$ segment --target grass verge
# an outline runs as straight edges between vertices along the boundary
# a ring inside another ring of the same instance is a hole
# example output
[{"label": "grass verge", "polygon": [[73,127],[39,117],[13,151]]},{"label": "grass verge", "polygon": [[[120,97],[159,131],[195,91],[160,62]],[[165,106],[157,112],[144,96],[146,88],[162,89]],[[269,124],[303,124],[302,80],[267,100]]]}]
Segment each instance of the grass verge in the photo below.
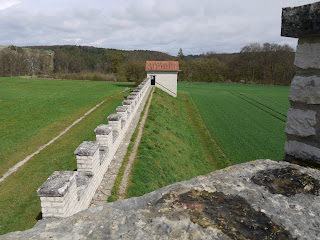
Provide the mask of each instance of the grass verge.
[{"label": "grass verge", "polygon": [[[173,98],[159,89],[156,89],[153,96],[153,100],[149,110],[149,114],[145,126],[144,131],[138,151],[137,158],[132,169],[130,181],[128,188],[127,197],[141,196],[142,195],[170,184],[184,180],[190,179],[196,176],[206,174],[212,171],[228,165],[225,158],[210,138],[208,143],[203,144],[209,137],[204,131],[203,127],[193,127],[200,123],[197,114],[192,107],[191,101],[187,94],[181,95],[177,98]],[[198,138],[203,135],[202,139]]]},{"label": "grass verge", "polygon": [[111,98],[90,114],[67,133],[32,159],[17,171],[0,184],[0,234],[4,234],[8,232],[25,230],[32,227],[40,217],[40,199],[36,195],[36,191],[41,184],[55,171],[68,170],[72,171],[76,169],[76,159],[72,152],[84,141],[91,141],[95,140],[94,128],[100,124],[108,122],[106,119],[109,114],[114,113],[116,107],[120,105],[122,101],[128,93],[128,92],[117,95]]}]

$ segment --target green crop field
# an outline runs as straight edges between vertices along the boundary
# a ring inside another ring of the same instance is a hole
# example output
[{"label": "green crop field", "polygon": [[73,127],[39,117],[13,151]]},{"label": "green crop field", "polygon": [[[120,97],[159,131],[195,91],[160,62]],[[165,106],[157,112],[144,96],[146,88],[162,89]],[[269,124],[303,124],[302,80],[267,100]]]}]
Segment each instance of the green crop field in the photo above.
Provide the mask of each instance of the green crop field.
[{"label": "green crop field", "polygon": [[[76,168],[76,159],[73,152],[82,141],[95,141],[94,128],[100,124],[106,124],[108,115],[115,112],[115,108],[120,105],[122,101],[129,92],[118,93],[133,84],[126,84],[99,82],[69,81],[43,80],[27,80],[16,78],[0,78],[0,95],[2,100],[0,104],[0,113],[5,113],[7,117],[0,115],[1,119],[0,124],[6,123],[6,132],[24,131],[32,136],[29,140],[22,140],[17,137],[13,140],[22,145],[15,151],[23,151],[28,148],[28,143],[42,143],[31,140],[42,135],[42,140],[48,141],[42,134],[54,136],[92,107],[110,95],[117,94],[110,98],[98,108],[92,112],[60,138],[34,157],[17,171],[0,184],[0,235],[8,232],[27,229],[33,226],[41,216],[40,200],[36,193],[37,188],[55,171],[67,170],[71,171]],[[16,146],[9,139],[10,135],[4,135],[1,130],[1,149],[6,149],[5,156],[9,156],[5,146]],[[16,127],[7,123],[9,118],[16,122]],[[13,119],[13,115],[17,116],[17,120]],[[2,141],[10,141],[6,145]],[[21,119],[20,114],[26,116]],[[19,135],[25,139],[24,134]],[[37,126],[42,128],[37,131]]]},{"label": "green crop field", "polygon": [[57,135],[69,125],[84,114],[84,113],[107,97],[124,90],[129,84],[99,82],[79,81],[51,80],[37,80],[17,78],[0,78],[0,172],[0,176],[16,163],[20,161]]},{"label": "green crop field", "polygon": [[203,83],[179,83],[178,87],[179,91],[190,94],[210,132],[222,149],[234,164],[245,162],[257,159],[264,159],[268,158],[276,160],[282,160],[283,156],[285,140],[285,128],[286,116],[289,105],[288,96],[290,87],[282,86],[249,85],[231,84]]}]

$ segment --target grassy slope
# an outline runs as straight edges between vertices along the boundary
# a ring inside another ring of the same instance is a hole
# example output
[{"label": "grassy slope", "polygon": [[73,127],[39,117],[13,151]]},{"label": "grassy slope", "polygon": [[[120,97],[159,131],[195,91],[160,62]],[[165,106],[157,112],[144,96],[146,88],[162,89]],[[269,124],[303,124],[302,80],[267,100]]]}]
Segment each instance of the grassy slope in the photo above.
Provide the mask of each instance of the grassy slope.
[{"label": "grassy slope", "polygon": [[256,159],[270,158],[277,160],[281,160],[283,156],[285,137],[284,131],[285,127],[286,114],[289,107],[288,95],[289,91],[289,87],[250,85],[224,84],[192,83],[179,83],[179,90],[190,94],[198,108],[207,126],[218,143],[234,164],[245,162]]},{"label": "grassy slope", "polygon": [[23,230],[32,227],[36,222],[41,210],[40,205],[40,199],[36,195],[36,190],[54,171],[65,170],[72,170],[76,169],[76,160],[73,153],[77,146],[83,141],[91,141],[95,140],[94,129],[99,124],[107,122],[106,117],[110,114],[115,112],[115,108],[119,106],[127,93],[122,93],[110,99],[94,111],[62,137],[47,148],[37,155],[18,171],[5,180],[0,186],[0,235],[12,231]]},{"label": "grassy slope", "polygon": [[16,78],[0,78],[0,154],[0,176],[17,162],[22,160],[41,146],[57,135],[69,125],[92,107],[104,99],[124,89],[128,84],[99,82],[48,80],[36,80]]},{"label": "grassy slope", "polygon": [[[149,112],[143,135],[138,152],[138,156],[134,165],[131,176],[131,182],[128,189],[127,197],[139,196],[175,182],[190,179],[196,176],[208,173],[216,169],[227,166],[226,161],[222,155],[213,143],[210,138],[205,140],[208,145],[202,145],[199,135],[205,136],[203,128],[196,129],[192,126],[199,119],[194,122],[190,121],[191,116],[192,118],[200,117],[189,112],[196,112],[186,108],[186,104],[191,108],[193,108],[188,99],[188,94],[178,98],[173,98],[160,90],[156,89]],[[205,155],[210,151],[215,156],[213,161],[212,156]],[[205,149],[210,145],[211,150]]]}]

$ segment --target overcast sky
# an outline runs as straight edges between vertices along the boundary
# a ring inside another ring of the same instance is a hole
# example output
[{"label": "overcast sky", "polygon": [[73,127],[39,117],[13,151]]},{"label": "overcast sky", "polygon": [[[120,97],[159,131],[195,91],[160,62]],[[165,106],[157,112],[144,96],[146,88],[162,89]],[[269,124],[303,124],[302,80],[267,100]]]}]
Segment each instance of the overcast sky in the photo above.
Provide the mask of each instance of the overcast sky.
[{"label": "overcast sky", "polygon": [[316,2],[313,0],[207,0],[88,0],[0,0],[0,45],[55,45],[59,44],[82,45],[129,50],[138,49],[163,51],[175,56],[181,47],[185,55],[192,54],[198,54],[209,51],[220,52],[239,52],[244,45],[256,42],[262,43],[267,42],[282,44],[287,43],[295,48],[297,42],[295,39],[280,37],[281,25],[281,15],[282,7],[295,6]]}]

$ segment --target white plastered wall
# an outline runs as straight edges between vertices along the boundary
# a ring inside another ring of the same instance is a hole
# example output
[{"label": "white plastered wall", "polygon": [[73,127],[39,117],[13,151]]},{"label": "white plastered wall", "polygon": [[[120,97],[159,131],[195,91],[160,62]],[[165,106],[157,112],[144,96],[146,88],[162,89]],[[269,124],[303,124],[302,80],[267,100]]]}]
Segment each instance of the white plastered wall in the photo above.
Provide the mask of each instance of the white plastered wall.
[{"label": "white plastered wall", "polygon": [[177,78],[178,72],[176,71],[148,71],[147,74],[147,78],[151,79],[151,76],[156,76],[155,79],[155,86],[161,89],[174,97],[178,96],[177,95]]}]

